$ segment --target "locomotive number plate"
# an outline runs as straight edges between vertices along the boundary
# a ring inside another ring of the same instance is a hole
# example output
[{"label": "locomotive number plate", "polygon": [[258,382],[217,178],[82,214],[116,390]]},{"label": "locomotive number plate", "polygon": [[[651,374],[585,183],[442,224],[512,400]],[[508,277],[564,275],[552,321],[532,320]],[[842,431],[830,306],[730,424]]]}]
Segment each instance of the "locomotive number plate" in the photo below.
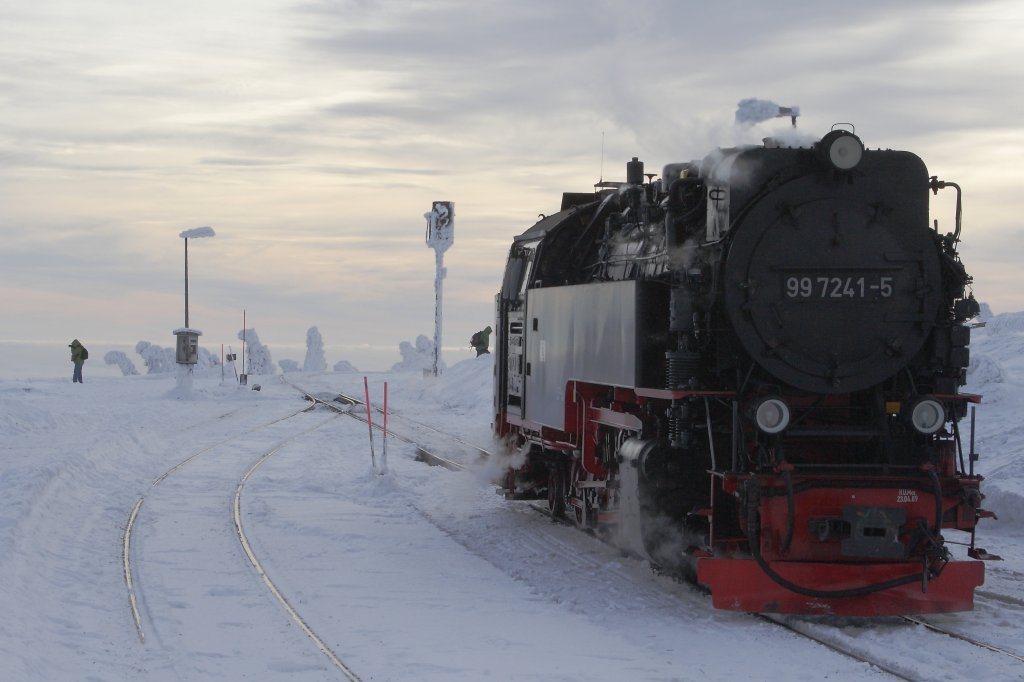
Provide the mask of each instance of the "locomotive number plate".
[{"label": "locomotive number plate", "polygon": [[877,275],[843,275],[837,276],[811,275],[792,275],[784,278],[785,294],[788,299],[812,299],[817,300],[890,298],[893,293],[893,283],[894,277]]}]

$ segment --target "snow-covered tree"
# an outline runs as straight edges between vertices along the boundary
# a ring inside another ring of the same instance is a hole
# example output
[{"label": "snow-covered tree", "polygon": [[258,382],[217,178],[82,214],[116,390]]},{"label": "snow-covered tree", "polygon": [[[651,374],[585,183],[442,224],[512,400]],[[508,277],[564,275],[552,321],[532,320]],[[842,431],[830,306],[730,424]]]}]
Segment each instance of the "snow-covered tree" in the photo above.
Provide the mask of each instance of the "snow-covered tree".
[{"label": "snow-covered tree", "polygon": [[174,348],[165,348],[152,344],[147,341],[139,341],[135,346],[136,353],[142,357],[143,362],[147,369],[147,374],[157,374],[170,372],[174,371],[176,363],[176,352]]},{"label": "snow-covered tree", "polygon": [[272,375],[276,373],[276,369],[273,363],[270,351],[267,347],[260,343],[258,336],[254,328],[238,331],[238,340],[244,340],[247,347],[246,360],[247,365],[246,373],[252,375]]},{"label": "snow-covered tree", "polygon": [[320,372],[325,371],[327,366],[324,351],[323,339],[317,327],[313,326],[307,330],[306,339],[306,343],[307,349],[302,369],[306,372]]},{"label": "snow-covered tree", "polygon": [[[416,338],[415,346],[406,341],[400,343],[399,350],[402,357],[402,361],[392,366],[391,371],[420,371],[426,369],[433,369],[434,355],[434,342],[422,334]],[[439,361],[438,366],[439,371],[443,371],[445,367],[443,361]]]},{"label": "snow-covered tree", "polygon": [[297,361],[289,359],[283,359],[277,362],[283,373],[296,372],[300,369]]}]

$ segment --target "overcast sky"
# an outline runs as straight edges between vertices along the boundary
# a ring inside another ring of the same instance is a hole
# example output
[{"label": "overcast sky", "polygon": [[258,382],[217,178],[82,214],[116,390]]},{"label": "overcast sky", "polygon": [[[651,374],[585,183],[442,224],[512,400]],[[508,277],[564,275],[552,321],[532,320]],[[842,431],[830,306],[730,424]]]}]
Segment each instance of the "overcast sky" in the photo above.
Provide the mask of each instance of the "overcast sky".
[{"label": "overcast sky", "polygon": [[[217,236],[189,242],[190,321],[210,348],[234,341],[244,310],[265,344],[303,344],[307,327],[317,324],[327,345],[396,345],[433,332],[434,256],[424,243],[425,213],[434,199],[456,202],[455,243],[445,256],[445,346],[458,346],[493,319],[493,301],[511,238],[559,205],[561,191],[588,191],[599,178],[622,179],[626,160],[637,155],[655,172],[667,162],[700,158],[714,146],[761,138],[785,120],[738,132],[732,124],[737,101],[752,96],[801,107],[800,129],[819,137],[835,122],[852,122],[868,147],[901,148],[920,154],[932,174],[964,186],[963,258],[975,280],[975,294],[999,312],[1024,310],[1021,166],[1024,156],[1024,3],[930,0],[845,2],[454,0],[401,1],[287,0],[0,0],[0,340],[173,343],[172,329],[183,325],[183,230],[211,225]],[[940,203],[935,216],[951,231],[952,207]]]}]

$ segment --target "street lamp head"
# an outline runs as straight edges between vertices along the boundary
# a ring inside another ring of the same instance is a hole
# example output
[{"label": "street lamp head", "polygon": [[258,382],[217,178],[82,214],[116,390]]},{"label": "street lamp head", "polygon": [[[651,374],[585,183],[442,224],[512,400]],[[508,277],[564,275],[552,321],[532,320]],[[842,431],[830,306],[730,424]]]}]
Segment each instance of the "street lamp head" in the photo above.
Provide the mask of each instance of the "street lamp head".
[{"label": "street lamp head", "polygon": [[207,226],[203,226],[182,231],[179,236],[184,239],[185,269],[185,328],[189,328],[188,285],[188,238],[214,237],[215,233],[212,227]]},{"label": "street lamp head", "polygon": [[182,231],[179,235],[182,238],[187,239],[191,238],[212,237],[216,235],[212,227],[204,226]]}]

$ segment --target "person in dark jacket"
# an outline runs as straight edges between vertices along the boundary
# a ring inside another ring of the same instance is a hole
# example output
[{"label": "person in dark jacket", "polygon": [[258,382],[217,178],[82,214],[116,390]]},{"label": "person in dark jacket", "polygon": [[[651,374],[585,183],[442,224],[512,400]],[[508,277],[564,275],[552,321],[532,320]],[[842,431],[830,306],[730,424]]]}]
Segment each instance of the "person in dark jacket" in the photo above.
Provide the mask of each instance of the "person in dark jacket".
[{"label": "person in dark jacket", "polygon": [[489,353],[489,337],[492,331],[492,327],[488,326],[484,329],[473,334],[470,341],[470,346],[476,350],[477,357],[483,354]]},{"label": "person in dark jacket", "polygon": [[73,379],[73,383],[83,383],[82,374],[82,369],[84,362],[88,357],[88,350],[82,345],[78,339],[74,339],[69,346],[71,350],[71,360],[74,364]]}]

